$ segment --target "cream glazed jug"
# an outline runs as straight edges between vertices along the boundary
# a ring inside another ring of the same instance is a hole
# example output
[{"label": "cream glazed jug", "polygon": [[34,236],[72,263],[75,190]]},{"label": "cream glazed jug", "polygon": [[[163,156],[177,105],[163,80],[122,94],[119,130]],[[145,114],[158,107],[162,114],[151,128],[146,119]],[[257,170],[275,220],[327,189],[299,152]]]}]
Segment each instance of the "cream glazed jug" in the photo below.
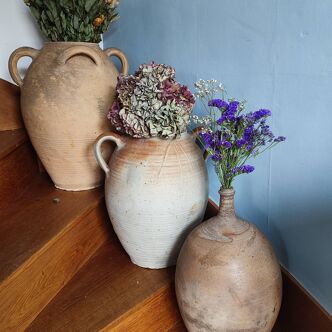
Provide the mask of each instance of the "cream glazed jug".
[{"label": "cream glazed jug", "polygon": [[[208,182],[206,165],[201,152],[191,135],[184,133],[180,138],[167,140],[157,138],[139,139],[127,137],[112,132],[103,135],[98,139],[95,148],[96,157],[99,164],[106,174],[105,185],[105,192],[106,204],[113,227],[120,241],[134,263],[142,267],[151,268],[163,268],[175,264],[181,247],[187,234],[202,221],[208,200]],[[102,157],[101,146],[106,141],[114,142],[116,146],[108,165]]]}]

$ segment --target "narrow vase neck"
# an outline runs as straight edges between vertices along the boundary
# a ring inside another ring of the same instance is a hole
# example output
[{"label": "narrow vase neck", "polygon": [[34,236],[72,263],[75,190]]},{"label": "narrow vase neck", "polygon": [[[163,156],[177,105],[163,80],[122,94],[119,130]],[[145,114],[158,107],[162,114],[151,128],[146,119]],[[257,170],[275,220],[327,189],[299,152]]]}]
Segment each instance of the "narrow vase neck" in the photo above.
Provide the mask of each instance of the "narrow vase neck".
[{"label": "narrow vase neck", "polygon": [[242,219],[237,217],[235,213],[234,202],[234,198],[235,192],[233,188],[229,189],[223,189],[221,188],[219,192],[220,196],[220,200],[219,211],[216,217],[212,218],[210,223],[203,223],[203,233],[210,239],[211,239],[223,242],[232,242],[235,238],[236,235],[239,235],[247,231],[250,227],[249,223]]},{"label": "narrow vase neck", "polygon": [[236,218],[235,214],[234,201],[235,190],[231,188],[232,189],[223,189],[221,188],[219,192],[220,196],[219,212],[218,215],[223,218],[227,219],[232,218]]}]

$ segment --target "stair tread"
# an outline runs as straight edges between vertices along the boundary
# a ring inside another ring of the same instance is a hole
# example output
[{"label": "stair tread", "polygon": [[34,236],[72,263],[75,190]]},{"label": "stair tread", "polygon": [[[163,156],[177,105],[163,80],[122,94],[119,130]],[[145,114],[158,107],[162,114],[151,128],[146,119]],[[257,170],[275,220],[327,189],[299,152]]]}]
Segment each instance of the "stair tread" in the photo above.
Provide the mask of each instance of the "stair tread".
[{"label": "stair tread", "polygon": [[[31,184],[17,201],[12,210],[0,211],[0,282],[4,281],[11,274],[19,267],[41,249],[49,242],[57,236],[61,235],[65,228],[70,226],[73,221],[92,210],[100,201],[103,197],[103,191],[101,188],[88,191],[78,192],[67,192],[56,189],[46,174],[39,173],[33,180]],[[58,204],[53,201],[55,198],[59,199]]]},{"label": "stair tread", "polygon": [[26,141],[27,141],[28,137],[26,133],[25,129],[15,129],[17,130],[12,130],[0,131],[0,160],[7,156],[10,153],[15,150],[15,149]]},{"label": "stair tread", "polygon": [[142,305],[157,292],[170,286],[174,279],[174,268],[155,270],[141,268],[133,264],[117,240],[112,239],[99,249],[89,261],[56,296],[31,324],[27,331],[42,331],[46,330],[57,331],[96,331],[106,327],[113,322],[119,320]]}]

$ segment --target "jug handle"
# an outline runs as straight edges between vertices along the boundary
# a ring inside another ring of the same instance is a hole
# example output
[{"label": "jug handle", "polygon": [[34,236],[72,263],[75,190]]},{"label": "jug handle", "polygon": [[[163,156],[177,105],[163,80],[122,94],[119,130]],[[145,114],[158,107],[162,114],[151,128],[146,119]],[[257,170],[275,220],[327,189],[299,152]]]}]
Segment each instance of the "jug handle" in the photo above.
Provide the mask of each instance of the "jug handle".
[{"label": "jug handle", "polygon": [[27,56],[34,60],[37,55],[38,55],[39,51],[33,48],[27,47],[23,47],[16,49],[11,55],[8,62],[8,68],[11,76],[14,82],[21,88],[23,84],[23,80],[20,75],[18,69],[17,65],[20,58]]},{"label": "jug handle", "polygon": [[[192,138],[196,140],[197,136],[202,132],[203,128],[204,127],[197,127],[192,131],[191,136],[194,137]],[[207,159],[209,155],[209,154],[206,149],[204,149],[203,156],[204,160],[208,160]]]},{"label": "jug handle", "polygon": [[107,48],[104,52],[108,57],[113,56],[115,56],[119,58],[122,66],[121,73],[122,74],[127,75],[128,73],[129,67],[128,60],[126,56],[120,49],[116,48]]},{"label": "jug handle", "polygon": [[72,46],[62,52],[57,59],[59,64],[65,65],[69,59],[70,60],[73,57],[79,55],[83,55],[89,57],[97,66],[101,64],[103,62],[102,61],[97,51],[87,46]]},{"label": "jug handle", "polygon": [[126,138],[114,132],[110,132],[102,134],[98,137],[94,146],[94,148],[95,156],[99,165],[104,171],[107,175],[110,170],[107,164],[102,155],[101,148],[102,144],[107,141],[110,141],[115,143],[116,145],[116,149],[119,150],[123,148],[125,146],[126,142]]}]

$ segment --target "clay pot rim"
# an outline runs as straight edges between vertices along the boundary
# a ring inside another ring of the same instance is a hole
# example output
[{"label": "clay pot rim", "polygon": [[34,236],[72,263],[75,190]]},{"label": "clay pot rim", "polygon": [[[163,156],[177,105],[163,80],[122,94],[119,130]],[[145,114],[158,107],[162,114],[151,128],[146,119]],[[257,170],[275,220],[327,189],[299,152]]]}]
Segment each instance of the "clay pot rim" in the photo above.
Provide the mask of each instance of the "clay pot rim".
[{"label": "clay pot rim", "polygon": [[192,136],[191,133],[185,132],[184,132],[178,137],[173,138],[169,139],[165,139],[158,137],[136,138],[129,135],[122,135],[120,136],[126,140],[137,141],[159,141],[166,142],[178,140],[185,139]]},{"label": "clay pot rim", "polygon": [[235,195],[235,191],[233,187],[229,188],[222,188],[222,186],[218,192],[221,196],[233,196]]},{"label": "clay pot rim", "polygon": [[66,45],[70,44],[77,45],[86,45],[95,46],[99,46],[99,43],[87,42],[83,42],[67,41],[48,41],[44,42],[45,45],[49,45],[54,44],[58,45],[61,44]]}]

